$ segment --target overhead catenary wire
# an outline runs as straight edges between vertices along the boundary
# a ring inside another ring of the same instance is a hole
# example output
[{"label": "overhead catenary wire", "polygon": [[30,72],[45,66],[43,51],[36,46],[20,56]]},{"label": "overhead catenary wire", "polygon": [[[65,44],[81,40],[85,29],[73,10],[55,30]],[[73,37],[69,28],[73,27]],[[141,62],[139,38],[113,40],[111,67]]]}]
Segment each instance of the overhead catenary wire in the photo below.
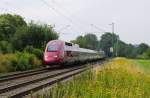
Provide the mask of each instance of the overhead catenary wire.
[{"label": "overhead catenary wire", "polygon": [[80,26],[77,26],[79,25],[75,23],[71,18],[66,15],[61,11],[57,9],[54,7],[52,7],[54,6],[50,4],[44,0],[40,0],[42,3],[43,1],[43,5],[44,4],[50,9],[48,10],[52,10],[56,13],[62,16],[63,18],[64,16],[64,20],[65,19],[72,24],[76,26],[77,29],[80,29],[76,31],[80,32],[82,31],[78,31],[82,29]]},{"label": "overhead catenary wire", "polygon": [[[25,15],[24,12],[26,11],[22,9],[18,6],[14,5],[11,3],[4,0],[1,0],[4,4],[12,8],[10,9],[12,10],[8,10],[8,7],[6,11],[6,12],[10,12],[14,14],[15,14],[19,13]],[[33,17],[23,17],[31,21],[34,20]],[[32,16],[27,13],[26,14],[29,16]],[[34,18],[36,16],[37,17],[39,16],[35,15],[34,14]],[[15,12],[16,12],[17,13],[15,13]]]},{"label": "overhead catenary wire", "polygon": [[[18,11],[16,12],[23,12],[25,11],[21,9],[17,6],[13,6],[15,5],[8,3],[10,2],[4,1],[2,0],[3,4],[4,4],[10,7],[11,5],[11,11],[10,9],[0,8],[0,10],[1,10],[7,13],[9,12],[14,14],[18,14],[14,12]],[[80,32],[78,29],[74,28],[73,27],[74,31],[79,32]],[[26,19],[32,20],[34,20],[28,17],[26,17]],[[55,8],[53,8],[53,12],[54,10]],[[65,34],[67,34],[66,32]],[[57,10],[55,10],[55,11],[56,11]],[[57,13],[58,15],[58,12]],[[67,18],[67,17],[66,16],[66,18]],[[71,20],[70,21],[71,23]],[[73,23],[72,22],[72,24],[73,24]],[[62,34],[62,33],[61,32],[61,34]]]},{"label": "overhead catenary wire", "polygon": [[[43,4],[45,4],[48,8],[50,10],[62,16],[63,17],[72,24],[75,26],[72,26],[73,28],[76,32],[80,32],[81,35],[81,29],[83,29],[83,27],[80,27],[78,24],[83,24],[81,23],[82,22],[78,20],[78,18],[75,19],[74,17],[73,19],[67,16],[70,14],[71,15],[69,11],[66,10],[68,9],[63,8],[65,7],[60,6],[56,3],[54,1],[55,5],[59,6],[56,8],[52,5],[47,2],[45,1],[47,0],[39,0],[43,2]],[[25,11],[21,9],[17,6],[13,6],[15,5],[9,3],[9,2],[2,0],[5,4],[6,5],[11,6],[12,9],[16,11],[18,11],[23,14],[25,14],[23,12]],[[64,10],[63,12],[59,9],[58,8],[58,7],[64,9],[67,13],[68,14],[64,14]],[[10,11],[6,10],[3,9],[4,12],[8,12]],[[33,19],[26,17],[26,19],[33,20]],[[11,11],[12,13],[15,11]],[[87,25],[89,24],[84,23]],[[84,31],[83,34],[85,34]],[[75,23],[79,23],[77,24]]]},{"label": "overhead catenary wire", "polygon": [[106,32],[106,31],[100,28],[93,24],[91,24],[91,26],[100,31],[105,32]]},{"label": "overhead catenary wire", "polygon": [[3,13],[11,12],[9,10],[4,8],[0,8],[0,12]]},{"label": "overhead catenary wire", "polygon": [[44,0],[39,0],[43,2],[43,4],[45,4],[51,11],[51,9],[55,11],[53,12],[55,12],[61,15],[70,22],[72,23],[72,20],[70,19],[66,16],[60,11],[55,8]]},{"label": "overhead catenary wire", "polygon": [[[88,23],[82,19],[82,20],[74,14],[72,14],[69,10],[62,6],[58,3],[56,1],[52,1],[52,3],[56,5],[58,8],[63,9],[63,11],[64,11],[68,14],[66,15],[70,15],[72,18],[73,16],[75,21],[79,23],[82,27],[82,29],[85,28],[87,29],[87,26],[90,26],[89,23]],[[74,17],[75,15],[77,17]],[[85,34],[87,33],[82,33]]]},{"label": "overhead catenary wire", "polygon": [[[79,22],[81,23],[79,24],[83,24],[84,23],[85,24],[84,27],[85,25],[90,26],[95,29],[99,31],[94,33],[102,33],[107,32],[103,29],[100,29],[100,28],[93,24],[86,23],[85,21],[80,19],[77,17],[74,18],[74,19]],[[58,7],[62,9],[63,9],[63,11],[67,12],[67,16],[69,13],[69,15],[74,16],[76,16],[71,14],[73,13],[70,13],[70,11],[64,7],[60,5],[60,4],[55,1],[52,1],[52,3],[56,5]],[[89,33],[90,32],[86,32],[85,34]],[[93,31],[92,30],[92,32],[93,32]]]},{"label": "overhead catenary wire", "polygon": [[[10,6],[11,6],[11,10],[8,10],[8,7],[7,9],[3,8],[1,9],[5,9],[6,14],[8,12],[14,13],[13,14],[17,14],[18,11],[20,13],[21,12],[21,14],[25,14],[23,13],[22,12],[24,12],[24,10],[23,10],[18,7],[14,6],[14,5],[9,3],[9,2],[2,0],[0,1],[3,2],[5,5]],[[25,17],[27,19],[32,20],[34,20],[28,17]],[[17,13],[15,13],[15,12],[16,12]]]}]

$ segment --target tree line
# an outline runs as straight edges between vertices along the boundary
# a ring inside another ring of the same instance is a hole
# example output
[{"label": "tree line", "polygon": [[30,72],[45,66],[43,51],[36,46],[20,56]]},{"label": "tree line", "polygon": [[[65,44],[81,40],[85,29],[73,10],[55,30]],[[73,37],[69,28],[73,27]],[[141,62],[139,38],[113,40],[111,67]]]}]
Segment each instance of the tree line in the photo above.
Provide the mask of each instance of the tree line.
[{"label": "tree line", "polygon": [[[3,72],[26,70],[39,67],[42,65],[43,52],[45,47],[46,43],[51,40],[58,39],[59,35],[58,37],[57,31],[56,33],[51,25],[43,24],[36,23],[32,21],[28,23],[22,17],[18,15],[6,14],[1,14],[0,17],[0,73]],[[139,45],[128,44],[119,39],[119,36],[115,34],[109,33],[111,32],[106,32],[101,36],[99,40],[95,34],[91,33],[92,34],[87,34],[83,36],[79,36],[74,40],[70,41],[73,43],[79,44],[80,47],[96,50],[104,50],[106,55],[109,57],[114,57],[116,52],[118,53],[118,56],[132,58],[146,58],[146,59],[150,58],[150,48],[147,44],[143,43]],[[113,48],[113,52],[109,51]]]},{"label": "tree line", "polygon": [[[148,44],[144,43],[142,43],[138,45],[128,44],[123,41],[119,39],[119,36],[113,33],[107,32],[105,32],[100,38],[100,40],[98,40],[97,36],[94,34],[93,33],[87,34],[83,36],[79,36],[74,40],[70,41],[77,44],[79,44],[80,47],[92,49],[100,51],[98,50],[104,50],[106,55],[106,56],[111,57],[115,57],[117,52],[117,56],[122,57],[133,58],[142,58],[146,59],[150,58],[150,48]],[[110,48],[113,48],[113,52],[109,51],[112,49]]]},{"label": "tree line", "polygon": [[2,14],[1,16],[0,14],[0,52],[3,53],[9,53],[13,52],[17,50],[18,51],[22,51],[25,47],[30,46],[35,47],[33,48],[43,49],[45,45],[49,40],[58,39],[58,37],[57,33],[53,30],[52,26],[46,25],[48,24],[43,24],[43,25],[35,23],[32,20],[30,23],[26,23],[24,19],[21,16],[17,15],[6,14]]}]

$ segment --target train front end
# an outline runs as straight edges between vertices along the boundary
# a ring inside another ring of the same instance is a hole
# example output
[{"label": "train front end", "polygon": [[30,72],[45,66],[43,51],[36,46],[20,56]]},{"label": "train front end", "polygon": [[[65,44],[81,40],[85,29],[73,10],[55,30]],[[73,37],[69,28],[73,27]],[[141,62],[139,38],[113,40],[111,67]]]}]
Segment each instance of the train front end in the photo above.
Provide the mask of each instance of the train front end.
[{"label": "train front end", "polygon": [[52,40],[54,41],[50,41],[47,45],[44,53],[43,61],[44,59],[44,64],[48,65],[61,64],[63,61],[63,53],[64,55],[63,51],[64,53],[63,48],[63,42],[56,40]]}]

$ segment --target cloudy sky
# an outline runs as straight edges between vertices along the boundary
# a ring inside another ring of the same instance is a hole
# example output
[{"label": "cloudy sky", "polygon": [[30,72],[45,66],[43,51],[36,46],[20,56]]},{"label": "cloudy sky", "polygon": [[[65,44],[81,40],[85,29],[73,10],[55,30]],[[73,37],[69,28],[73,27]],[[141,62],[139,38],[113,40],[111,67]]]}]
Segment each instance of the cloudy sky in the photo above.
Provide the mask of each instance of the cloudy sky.
[{"label": "cloudy sky", "polygon": [[51,25],[55,25],[55,30],[60,33],[60,39],[67,41],[75,39],[78,35],[83,35],[89,32],[97,32],[95,33],[100,39],[100,35],[102,35],[104,31],[112,32],[111,31],[111,25],[108,25],[114,22],[115,24],[115,33],[119,35],[121,40],[122,40],[128,43],[137,44],[144,42],[150,45],[150,0],[1,0],[0,3],[0,14],[5,13],[16,13],[24,17],[26,21],[34,20],[38,23],[46,23]]}]

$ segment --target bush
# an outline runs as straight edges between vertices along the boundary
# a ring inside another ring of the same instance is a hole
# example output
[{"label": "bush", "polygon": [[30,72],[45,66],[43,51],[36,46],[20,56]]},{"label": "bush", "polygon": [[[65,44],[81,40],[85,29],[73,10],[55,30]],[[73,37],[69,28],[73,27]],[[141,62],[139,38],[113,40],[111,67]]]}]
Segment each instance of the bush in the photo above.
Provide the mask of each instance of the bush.
[{"label": "bush", "polygon": [[17,69],[17,71],[21,70],[21,71],[35,68],[40,67],[41,63],[41,62],[34,54],[30,54],[30,53],[25,52],[21,54],[19,54],[18,58],[19,56],[17,67],[16,71]]},{"label": "bush", "polygon": [[0,52],[1,54],[12,53],[13,51],[13,49],[12,44],[11,44],[7,41],[0,41]]},{"label": "bush", "polygon": [[17,71],[22,71],[31,69],[40,67],[41,63],[41,59],[40,61],[34,54],[32,54],[25,52],[22,53],[18,52],[19,53],[11,54],[0,55],[0,73],[3,73]]},{"label": "bush", "polygon": [[148,50],[144,53],[149,60],[150,58],[150,48],[148,49],[146,49]]},{"label": "bush", "polygon": [[138,56],[137,58],[144,59],[150,59],[150,49],[147,49],[143,54]]},{"label": "bush", "polygon": [[37,57],[42,60],[43,56],[43,51],[39,49],[35,48],[32,46],[27,46],[24,50],[24,52],[27,52],[33,54]]},{"label": "bush", "polygon": [[17,64],[18,59],[16,54],[7,54],[3,55],[0,55],[0,73],[3,73],[15,71],[16,67],[15,67]]}]

